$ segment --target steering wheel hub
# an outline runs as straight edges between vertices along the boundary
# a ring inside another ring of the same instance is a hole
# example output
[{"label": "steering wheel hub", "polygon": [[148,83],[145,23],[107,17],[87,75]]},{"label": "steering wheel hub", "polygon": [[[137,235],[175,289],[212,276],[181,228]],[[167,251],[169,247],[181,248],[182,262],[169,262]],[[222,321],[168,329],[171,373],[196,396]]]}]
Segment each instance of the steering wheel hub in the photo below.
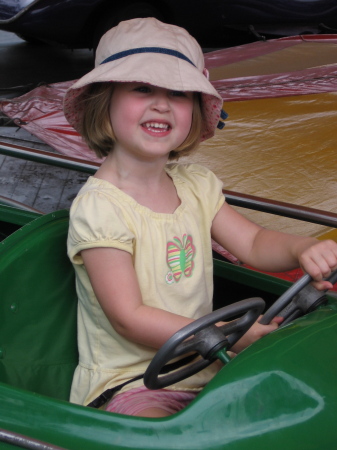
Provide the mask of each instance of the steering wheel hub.
[{"label": "steering wheel hub", "polygon": [[[253,298],[238,302],[215,311],[201,318],[196,320],[173,335],[162,347],[157,353],[148,367],[144,376],[144,383],[147,388],[152,389],[158,389],[166,387],[189,377],[210,365],[217,358],[216,353],[225,348],[227,350],[232,347],[253,324],[257,319],[265,307],[265,303],[263,299],[259,298]],[[196,353],[200,356],[196,361],[177,370],[171,373],[166,373],[167,363],[171,360],[192,353]],[[221,326],[216,326],[215,324],[232,318],[235,317],[235,319]],[[161,375],[162,371],[166,374]]]}]

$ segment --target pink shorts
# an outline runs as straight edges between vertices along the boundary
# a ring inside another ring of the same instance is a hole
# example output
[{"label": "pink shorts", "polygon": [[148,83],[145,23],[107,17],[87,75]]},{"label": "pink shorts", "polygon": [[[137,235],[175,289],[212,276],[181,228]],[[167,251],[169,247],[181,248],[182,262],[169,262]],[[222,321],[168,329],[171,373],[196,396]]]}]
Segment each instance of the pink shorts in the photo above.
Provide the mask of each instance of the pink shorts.
[{"label": "pink shorts", "polygon": [[148,408],[159,408],[171,414],[173,414],[179,411],[188,405],[196,396],[198,392],[184,391],[175,391],[163,389],[155,390],[150,390],[143,386],[115,395],[106,407],[106,411],[122,414],[131,415],[136,415],[141,411]]}]

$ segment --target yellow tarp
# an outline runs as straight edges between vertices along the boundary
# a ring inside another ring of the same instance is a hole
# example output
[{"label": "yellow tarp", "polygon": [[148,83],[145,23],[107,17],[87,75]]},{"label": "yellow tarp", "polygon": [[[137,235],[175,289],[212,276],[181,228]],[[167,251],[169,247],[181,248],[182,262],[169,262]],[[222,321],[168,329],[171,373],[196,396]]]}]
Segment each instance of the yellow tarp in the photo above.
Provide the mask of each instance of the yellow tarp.
[{"label": "yellow tarp", "polygon": [[[204,164],[215,172],[224,183],[224,189],[337,213],[337,88],[336,91],[313,94],[291,95],[269,98],[253,98],[237,101],[225,101],[225,109],[229,115],[224,130],[218,131],[214,139],[202,144],[197,152],[185,160]],[[210,69],[213,79],[242,77],[245,73],[249,75],[279,73],[283,67],[283,72],[301,70],[321,63],[330,64],[337,61],[337,45],[328,42],[324,45],[306,42],[273,52]],[[246,216],[266,227],[299,234],[317,236],[329,231],[328,227],[321,226],[262,213],[240,209]],[[242,84],[250,80],[241,78],[237,81]],[[235,90],[235,82],[230,89]],[[225,98],[226,94],[225,88],[222,93]]]},{"label": "yellow tarp", "polygon": [[[230,190],[337,213],[337,93],[319,94],[233,102],[226,104],[226,109],[229,115],[225,129],[218,132],[213,140],[201,144],[199,150],[187,159],[205,165],[215,172],[224,183],[224,188]],[[329,230],[325,227],[255,212],[241,210],[247,215],[264,226],[295,233],[315,236]]]}]

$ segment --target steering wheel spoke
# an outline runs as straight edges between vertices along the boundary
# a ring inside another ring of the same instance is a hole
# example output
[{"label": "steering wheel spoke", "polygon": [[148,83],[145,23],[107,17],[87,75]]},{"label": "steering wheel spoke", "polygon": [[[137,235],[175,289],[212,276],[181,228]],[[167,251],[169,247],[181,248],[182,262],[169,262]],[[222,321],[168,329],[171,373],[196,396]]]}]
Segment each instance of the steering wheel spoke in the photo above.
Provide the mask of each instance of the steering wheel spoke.
[{"label": "steering wheel spoke", "polygon": [[[158,389],[163,388],[180,381],[191,376],[210,365],[217,358],[216,354],[222,349],[228,349],[236,343],[240,338],[252,325],[257,319],[264,309],[265,303],[261,298],[251,298],[225,307],[215,311],[193,322],[180,330],[169,339],[156,354],[146,371],[144,377],[144,385],[150,389]],[[172,359],[189,353],[196,353],[200,356],[196,361],[171,373],[167,373],[166,366]],[[220,326],[214,325],[234,317],[233,321]]]},{"label": "steering wheel spoke", "polygon": [[[274,304],[267,310],[262,318],[261,317],[260,323],[265,325],[270,323],[275,316],[280,316],[284,318],[284,320],[281,325],[282,327],[291,321],[307,313],[312,311],[322,304],[326,303],[325,291],[319,291],[309,284],[312,280],[311,275],[305,274],[276,300]],[[337,280],[337,270],[336,270],[327,278],[333,285]]]}]

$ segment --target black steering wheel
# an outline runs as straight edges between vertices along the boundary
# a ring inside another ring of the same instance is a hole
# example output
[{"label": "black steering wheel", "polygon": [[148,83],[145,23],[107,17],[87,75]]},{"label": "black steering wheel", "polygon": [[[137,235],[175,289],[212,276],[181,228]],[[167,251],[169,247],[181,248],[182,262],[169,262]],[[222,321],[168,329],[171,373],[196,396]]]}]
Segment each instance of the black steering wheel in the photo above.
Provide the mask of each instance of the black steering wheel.
[{"label": "black steering wheel", "polygon": [[[253,324],[262,312],[265,306],[264,300],[260,298],[251,298],[227,306],[213,312],[193,322],[180,330],[176,333],[162,346],[153,359],[147,369],[144,375],[144,383],[147,388],[152,389],[161,389],[189,377],[210,365],[217,358],[216,353],[221,349],[230,349]],[[169,361],[183,355],[189,354],[193,352],[202,357],[193,362],[178,369],[171,373],[167,373],[172,364],[167,364]],[[214,324],[237,316],[241,316],[228,323],[218,327]]]},{"label": "black steering wheel", "polygon": [[[267,310],[259,322],[264,325],[269,324],[275,316],[280,316],[284,318],[281,326],[285,325],[297,318],[316,309],[319,306],[326,303],[325,291],[319,291],[311,285],[309,284],[312,280],[311,275],[305,274],[276,300],[274,304]],[[334,285],[337,281],[337,270],[333,271],[327,279]]]}]

